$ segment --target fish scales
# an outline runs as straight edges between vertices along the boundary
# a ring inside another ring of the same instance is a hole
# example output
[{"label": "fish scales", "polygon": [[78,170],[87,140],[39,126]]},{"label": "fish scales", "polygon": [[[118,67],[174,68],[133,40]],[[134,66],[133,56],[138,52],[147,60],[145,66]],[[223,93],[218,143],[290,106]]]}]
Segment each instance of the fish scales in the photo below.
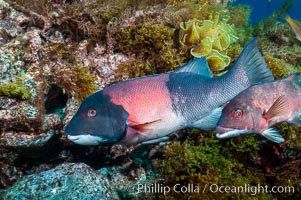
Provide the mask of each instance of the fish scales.
[{"label": "fish scales", "polygon": [[147,76],[133,79],[112,85],[87,97],[80,106],[77,112],[65,128],[68,138],[76,143],[84,145],[115,144],[133,144],[140,143],[147,144],[165,140],[168,135],[174,131],[185,128],[194,127],[206,130],[214,130],[220,116],[223,105],[237,94],[251,85],[261,81],[268,81],[274,79],[271,72],[267,66],[256,45],[258,41],[255,39],[248,43],[236,61],[233,67],[225,74],[219,77],[213,77],[205,57],[197,58],[185,64],[174,71],[162,74]]},{"label": "fish scales", "polygon": [[[165,86],[165,85],[169,78],[169,74],[165,74],[158,76],[144,77],[140,79],[135,79],[131,81],[125,81],[124,84],[116,84],[111,86],[106,89],[103,93],[111,97],[111,101],[117,105],[122,105],[125,110],[129,111],[129,117],[132,121],[137,123],[142,122],[151,122],[160,119],[164,111],[169,112],[172,110],[170,100],[170,96],[168,91]],[[152,90],[150,93],[150,89]]]},{"label": "fish scales", "polygon": [[[178,114],[182,115],[185,119],[194,120],[206,115],[211,111],[224,103],[228,101],[234,96],[244,89],[247,88],[250,83],[244,76],[242,76],[234,70],[229,72],[225,76],[217,77],[214,79],[191,74],[188,73],[184,74],[170,74],[169,80],[167,83],[167,87],[170,93],[173,109]],[[229,82],[236,83],[238,84],[229,84]]]},{"label": "fish scales", "polygon": [[271,141],[279,143],[285,141],[276,129],[269,127],[281,122],[288,122],[301,126],[301,73],[296,73],[285,78],[273,81],[254,85],[243,91],[230,101],[223,110],[222,114],[217,126],[216,131],[218,132],[217,136],[220,138],[225,138],[234,137],[240,135],[255,133],[261,134]]},{"label": "fish scales", "polygon": [[288,112],[282,114],[284,115],[280,116],[279,115],[279,120],[282,119],[282,121],[289,120],[291,116],[296,114],[301,108],[301,99],[300,88],[296,88],[293,83],[290,79],[298,75],[294,75],[288,78],[266,84],[260,85],[256,85],[250,89],[250,95],[252,98],[253,102],[257,103],[257,104],[261,109],[263,112],[267,112],[271,107],[276,100],[281,96],[286,97],[286,100],[289,107]]}]

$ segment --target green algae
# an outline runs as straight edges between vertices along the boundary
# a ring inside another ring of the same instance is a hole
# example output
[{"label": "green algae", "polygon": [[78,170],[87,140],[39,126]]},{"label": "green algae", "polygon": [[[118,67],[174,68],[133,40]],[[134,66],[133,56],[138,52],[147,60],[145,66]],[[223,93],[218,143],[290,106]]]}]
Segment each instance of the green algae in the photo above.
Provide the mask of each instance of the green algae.
[{"label": "green algae", "polygon": [[13,78],[15,79],[7,83],[0,83],[0,95],[11,97],[22,100],[27,100],[31,98],[32,96],[30,89],[25,86],[24,83],[24,79],[27,77],[24,75],[20,75]]},{"label": "green algae", "polygon": [[72,69],[72,77],[70,78],[74,78],[73,80],[76,85],[77,86],[74,88],[70,88],[74,91],[74,95],[79,101],[80,102],[89,95],[97,91],[98,89],[95,84],[95,83],[97,80],[96,76],[95,75],[90,73],[88,68],[86,68],[77,66]]},{"label": "green algae", "polygon": [[135,60],[137,61],[127,62],[122,62],[122,63],[118,65],[117,73],[120,74],[128,74],[126,75],[130,78],[133,78],[143,76],[145,76],[149,74],[153,74],[156,73],[156,70],[154,66],[147,60],[142,62],[143,61]]},{"label": "green algae", "polygon": [[97,91],[98,89],[96,85],[95,84],[97,80],[96,76],[90,72],[88,68],[79,66],[72,67],[70,66],[69,68],[65,69],[57,69],[57,71],[52,75],[53,80],[52,82],[67,92],[67,94],[72,95],[80,102],[89,95]]},{"label": "green algae", "polygon": [[281,59],[275,58],[268,54],[265,56],[264,57],[267,64],[271,70],[275,78],[276,79],[283,78],[289,75],[298,71],[299,70],[294,69],[294,67],[288,63]]},{"label": "green algae", "polygon": [[[246,156],[244,157],[254,156],[259,150],[258,142],[254,142],[254,137],[244,138],[238,143],[228,141],[224,147],[223,142],[216,139],[213,135],[204,137],[200,135],[196,138],[189,138],[181,144],[180,142],[176,142],[164,148],[165,157],[158,168],[165,179],[167,185],[173,185],[176,183],[181,183],[181,185],[185,185],[192,184],[197,185],[203,188],[205,185],[209,186],[213,184],[236,187],[246,185],[254,186],[265,182],[264,173],[254,169],[245,167],[246,159],[242,159],[239,157]],[[250,198],[254,195],[247,193],[212,193],[209,189],[198,193],[187,194],[183,193],[169,193],[164,197],[171,198],[184,198],[189,196],[191,199],[198,198],[208,199],[221,198],[241,198],[245,199]],[[260,193],[257,197],[263,199],[268,199],[273,198],[271,194]],[[240,153],[242,156],[235,156]],[[229,152],[224,151],[229,148]],[[234,149],[237,151],[232,151]]]},{"label": "green algae", "polygon": [[25,87],[24,86],[22,83],[14,82],[10,83],[4,84],[0,84],[0,95],[17,98],[18,99],[22,100],[26,100],[31,98],[31,95],[30,90]]},{"label": "green algae", "polygon": [[182,33],[181,43],[185,48],[189,49],[191,48],[190,52],[192,56],[197,57],[206,56],[208,62],[211,69],[216,72],[224,70],[230,63],[231,59],[228,55],[227,56],[224,52],[230,45],[238,40],[234,29],[231,25],[227,23],[228,19],[227,15],[222,18],[220,16],[217,12],[211,19],[203,20],[194,19],[186,22],[181,22],[180,26]]},{"label": "green algae", "polygon": [[[42,63],[51,63],[49,73],[42,72],[43,68],[42,66],[32,68],[31,71],[40,71],[44,75],[45,81],[44,79],[46,85],[55,85],[63,90],[63,93],[68,95],[69,97],[73,96],[81,104],[82,100],[99,89],[96,85],[98,79],[94,73],[90,71],[88,67],[83,67],[79,62],[73,53],[79,48],[76,43],[72,43],[72,45],[67,45],[63,43],[51,43],[44,46],[44,52],[47,56],[48,60],[44,59]],[[37,77],[37,79],[41,79],[41,77]],[[61,64],[55,64],[59,62]]]},{"label": "green algae", "polygon": [[161,24],[143,23],[145,24],[135,26],[131,26],[120,29],[122,30],[113,36],[118,44],[115,51],[121,52],[126,55],[131,56],[135,55],[135,59],[131,59],[128,61],[121,63],[118,67],[118,74],[127,74],[129,78],[152,74],[156,73],[160,73],[169,71],[182,64],[186,58],[185,55],[180,53],[177,49],[173,42],[173,36],[174,30],[167,27]]},{"label": "green algae", "polygon": [[[163,196],[159,194],[159,199],[175,199],[180,198],[201,199],[252,199],[255,197],[256,199],[295,198],[300,196],[301,186],[301,182],[299,178],[299,169],[301,165],[300,156],[300,146],[288,148],[286,144],[275,144],[265,140],[256,135],[251,135],[244,137],[239,137],[226,140],[217,140],[211,132],[207,132],[193,130],[189,132],[189,137],[183,143],[177,142],[164,147],[164,158],[156,168],[162,175],[166,181],[164,184],[172,187],[177,183],[184,186],[191,184],[200,187],[200,192],[184,193],[171,192]],[[291,192],[281,193],[273,193],[261,191],[251,192],[212,192],[207,188],[215,184],[221,186],[227,186],[235,188],[246,186],[255,188],[259,185],[270,189],[274,186],[281,189],[285,187]],[[299,132],[295,126],[281,126],[285,129],[279,129],[282,131],[288,128],[290,132],[294,131]]]},{"label": "green algae", "polygon": [[[139,63],[133,65],[133,61],[125,62],[120,65],[119,72],[129,71],[128,78],[137,77],[132,74],[143,74],[160,73],[168,71],[182,64],[193,56],[198,57],[206,55],[211,69],[216,72],[223,71],[231,62],[233,58],[230,51],[231,47],[238,39],[236,35],[236,29],[243,36],[243,28],[249,27],[247,19],[251,11],[247,8],[243,7],[240,13],[244,13],[242,21],[234,21],[236,26],[232,26],[228,21],[231,21],[228,15],[235,16],[235,10],[231,8],[231,13],[224,13],[222,5],[212,4],[208,4],[208,1],[202,1],[196,2],[190,1],[186,2],[184,10],[182,3],[176,3],[171,1],[166,3],[174,5],[171,8],[175,13],[178,9],[185,13],[183,18],[188,18],[187,21],[178,22],[168,21],[159,24],[147,18],[143,18],[143,21],[138,20],[137,22],[124,27],[121,27],[119,31],[114,30],[111,36],[117,45],[114,50],[130,56],[134,56],[136,61],[134,63]],[[250,37],[244,37],[242,41],[246,41]],[[177,17],[169,14],[164,17]],[[141,64],[146,60],[148,63],[145,65]],[[133,73],[136,68],[137,72]]]},{"label": "green algae", "polygon": [[228,6],[229,11],[227,14],[229,17],[228,23],[233,25],[236,35],[239,39],[237,42],[239,42],[240,45],[243,46],[254,37],[253,32],[254,29],[252,25],[251,26],[249,22],[251,11],[251,7],[242,5],[237,5],[239,6]]}]

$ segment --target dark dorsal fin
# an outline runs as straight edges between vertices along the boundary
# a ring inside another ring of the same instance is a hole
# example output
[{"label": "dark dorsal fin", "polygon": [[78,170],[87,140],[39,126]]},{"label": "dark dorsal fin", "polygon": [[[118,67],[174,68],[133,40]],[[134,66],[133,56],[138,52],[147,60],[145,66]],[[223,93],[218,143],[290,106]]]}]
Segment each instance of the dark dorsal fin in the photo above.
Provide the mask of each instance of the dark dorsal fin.
[{"label": "dark dorsal fin", "polygon": [[198,74],[207,77],[212,78],[213,76],[213,75],[210,69],[205,56],[198,58],[196,58],[183,65],[174,71],[174,73],[184,72],[188,72]]}]

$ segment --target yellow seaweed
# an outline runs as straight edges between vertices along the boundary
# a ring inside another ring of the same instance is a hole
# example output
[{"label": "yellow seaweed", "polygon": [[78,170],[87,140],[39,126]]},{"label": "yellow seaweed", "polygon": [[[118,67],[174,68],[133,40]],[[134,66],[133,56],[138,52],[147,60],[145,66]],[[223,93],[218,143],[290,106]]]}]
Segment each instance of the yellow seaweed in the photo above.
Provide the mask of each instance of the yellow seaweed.
[{"label": "yellow seaweed", "polygon": [[207,58],[208,63],[212,70],[218,72],[224,70],[225,66],[228,66],[230,64],[231,58],[229,56],[222,54],[218,51],[213,49],[211,52],[211,53]]},{"label": "yellow seaweed", "polygon": [[230,61],[230,56],[225,55],[224,51],[233,43],[238,39],[234,30],[231,25],[226,23],[229,18],[220,19],[219,15],[217,14],[211,19],[201,21],[197,19],[194,19],[180,24],[180,28],[182,32],[182,37],[180,42],[185,49],[190,48],[190,52],[192,56],[197,57],[206,56],[208,62],[210,67],[214,71],[221,71],[225,69],[229,65]]},{"label": "yellow seaweed", "polygon": [[191,55],[194,55],[192,56],[197,57],[208,56],[212,50],[212,42],[210,38],[208,37],[207,37],[202,40],[201,41],[200,45],[199,45],[196,47],[191,49]]},{"label": "yellow seaweed", "polygon": [[186,32],[183,37],[182,42],[188,44],[193,44],[198,41],[199,41],[200,37],[200,35],[199,35],[201,32],[199,24],[202,23],[199,20],[195,19],[192,20],[187,22],[183,22],[180,24],[180,28]]}]

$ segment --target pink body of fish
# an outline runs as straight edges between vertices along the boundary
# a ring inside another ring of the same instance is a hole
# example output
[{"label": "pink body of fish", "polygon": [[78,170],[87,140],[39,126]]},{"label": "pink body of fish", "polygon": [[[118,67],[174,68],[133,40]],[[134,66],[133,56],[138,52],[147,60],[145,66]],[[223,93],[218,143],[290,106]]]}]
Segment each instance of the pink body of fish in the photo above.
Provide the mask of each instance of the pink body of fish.
[{"label": "pink body of fish", "polygon": [[271,141],[279,143],[285,141],[275,128],[269,128],[277,123],[284,122],[289,122],[301,126],[301,73],[296,73],[285,78],[270,82],[255,85],[250,87],[239,94],[226,105],[222,112],[222,114],[216,129],[218,138],[228,138],[251,133],[259,133]]}]

